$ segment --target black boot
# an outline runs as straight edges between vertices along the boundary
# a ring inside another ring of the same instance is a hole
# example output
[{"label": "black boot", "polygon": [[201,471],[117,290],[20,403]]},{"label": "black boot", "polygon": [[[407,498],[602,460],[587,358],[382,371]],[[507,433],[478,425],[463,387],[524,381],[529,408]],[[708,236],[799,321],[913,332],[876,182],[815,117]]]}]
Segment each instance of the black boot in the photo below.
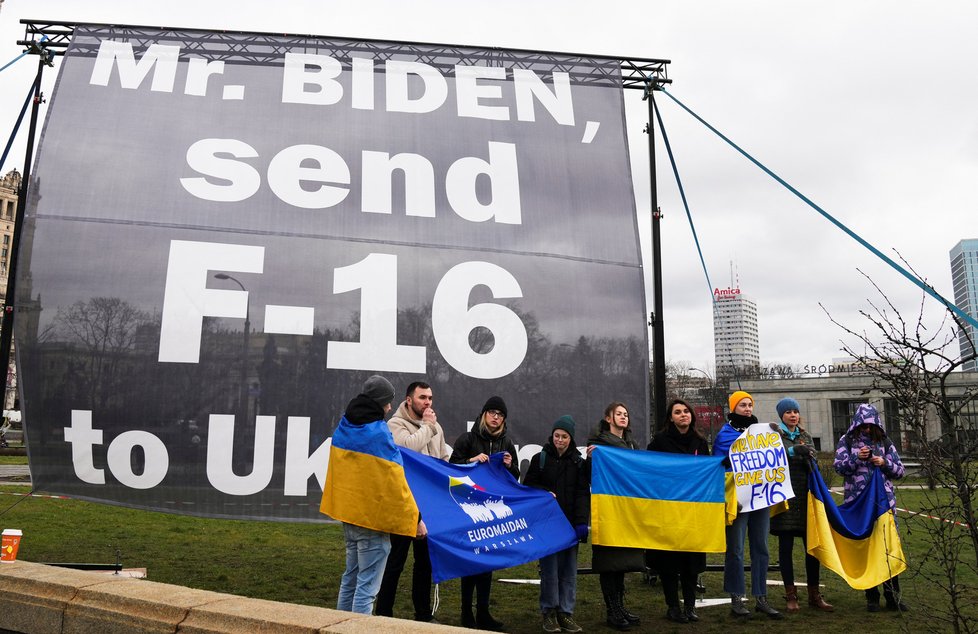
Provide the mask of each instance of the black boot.
[{"label": "black boot", "polygon": [[475,618],[473,614],[471,604],[467,605],[463,605],[461,611],[461,626],[467,628],[475,628],[476,624]]},{"label": "black boot", "polygon": [[475,623],[479,629],[491,631],[501,631],[504,627],[503,623],[493,618],[489,612],[488,606],[478,605],[476,614]]},{"label": "black boot", "polygon": [[666,618],[671,621],[684,624],[690,621],[682,609],[678,606],[669,606],[666,614]]},{"label": "black boot", "polygon": [[619,606],[616,594],[608,593],[604,593],[604,600],[606,604],[607,614],[607,624],[611,627],[620,631],[630,631],[631,625],[622,613],[622,611]]},{"label": "black boot", "polygon": [[624,604],[624,590],[620,589],[618,593],[618,603],[622,614],[631,626],[639,625],[641,622],[641,618],[637,615],[628,611]]}]

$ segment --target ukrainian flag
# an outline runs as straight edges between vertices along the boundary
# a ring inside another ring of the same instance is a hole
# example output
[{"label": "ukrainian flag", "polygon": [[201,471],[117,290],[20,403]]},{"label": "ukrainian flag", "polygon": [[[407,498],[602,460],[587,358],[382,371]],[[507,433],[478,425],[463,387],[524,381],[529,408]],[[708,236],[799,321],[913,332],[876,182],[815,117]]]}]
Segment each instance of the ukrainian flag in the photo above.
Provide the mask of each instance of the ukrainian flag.
[{"label": "ukrainian flag", "polygon": [[721,457],[697,456],[597,446],[592,454],[591,537],[594,544],[611,546],[695,552],[725,552],[725,523],[724,470]]},{"label": "ukrainian flag", "polygon": [[340,521],[383,532],[414,537],[417,533],[419,510],[407,483],[400,450],[394,443],[386,422],[381,420],[363,425],[352,425],[344,416],[332,438],[329,459],[320,512]]},{"label": "ukrainian flag", "polygon": [[858,497],[841,506],[836,505],[819,471],[815,468],[809,473],[809,495],[807,533],[808,552],[819,560],[824,566],[837,573],[854,589],[867,589],[875,587],[906,569],[906,563],[893,512],[889,508],[883,476],[878,469],[873,469],[868,485]]}]

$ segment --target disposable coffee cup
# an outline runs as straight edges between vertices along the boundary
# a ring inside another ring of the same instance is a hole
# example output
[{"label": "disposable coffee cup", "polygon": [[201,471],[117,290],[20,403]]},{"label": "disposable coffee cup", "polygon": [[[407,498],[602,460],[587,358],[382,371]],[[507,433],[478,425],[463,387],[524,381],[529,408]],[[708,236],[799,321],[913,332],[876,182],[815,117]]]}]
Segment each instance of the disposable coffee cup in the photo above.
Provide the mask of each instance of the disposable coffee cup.
[{"label": "disposable coffee cup", "polygon": [[22,535],[22,531],[17,529],[4,529],[2,533],[2,541],[0,541],[0,562],[4,563],[8,563],[16,561],[20,542]]}]

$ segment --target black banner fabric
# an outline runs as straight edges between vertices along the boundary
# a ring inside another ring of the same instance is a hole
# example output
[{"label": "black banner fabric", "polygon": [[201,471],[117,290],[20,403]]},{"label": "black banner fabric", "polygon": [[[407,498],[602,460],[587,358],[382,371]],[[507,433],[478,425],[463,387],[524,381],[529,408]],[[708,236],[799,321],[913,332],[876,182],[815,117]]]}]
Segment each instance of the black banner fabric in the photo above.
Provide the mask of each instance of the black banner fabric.
[{"label": "black banner fabric", "polygon": [[63,61],[34,169],[18,289],[17,348],[32,477],[39,490],[134,507],[213,516],[317,521],[331,429],[369,374],[385,374],[396,387],[395,408],[409,381],[428,381],[449,445],[472,424],[488,396],[501,395],[509,406],[508,428],[525,466],[563,413],[576,418],[576,443],[583,446],[609,401],[626,402],[640,442],[647,433],[648,375],[645,304],[618,65],[614,61],[469,48],[89,25],[78,29]]}]

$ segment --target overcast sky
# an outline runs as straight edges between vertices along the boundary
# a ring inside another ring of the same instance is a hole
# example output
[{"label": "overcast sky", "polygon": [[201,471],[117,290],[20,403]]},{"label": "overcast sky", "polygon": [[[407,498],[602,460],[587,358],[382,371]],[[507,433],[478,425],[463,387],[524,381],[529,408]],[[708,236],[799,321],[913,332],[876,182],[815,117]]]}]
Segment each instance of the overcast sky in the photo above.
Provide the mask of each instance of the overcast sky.
[{"label": "overcast sky", "polygon": [[[835,217],[893,258],[897,250],[948,299],[953,299],[947,251],[961,239],[978,237],[978,84],[973,62],[978,59],[978,3],[961,1],[930,2],[822,1],[669,2],[483,1],[224,1],[114,2],[94,0],[4,0],[0,6],[0,66],[19,55],[23,19],[260,31],[476,45],[669,59],[670,92]],[[866,271],[906,315],[915,316],[923,300],[921,291],[749,163],[662,94],[657,97],[677,160],[713,285],[725,288],[731,284],[731,261],[743,292],[758,304],[762,363],[821,364],[840,356],[840,332],[819,308],[819,301],[839,320],[860,329],[864,322],[857,312],[875,292],[856,270]],[[657,157],[659,203],[665,216],[662,225],[666,358],[709,370],[713,363],[710,291],[702,273],[665,151],[660,142]],[[644,248],[648,245],[649,191],[646,110],[640,91],[626,91],[633,178]],[[0,142],[6,142],[36,69],[36,58],[26,58],[0,73]],[[22,169],[27,121],[2,171]],[[943,309],[927,298],[924,317],[936,328]],[[46,71],[45,93],[50,95],[56,72]]]}]

